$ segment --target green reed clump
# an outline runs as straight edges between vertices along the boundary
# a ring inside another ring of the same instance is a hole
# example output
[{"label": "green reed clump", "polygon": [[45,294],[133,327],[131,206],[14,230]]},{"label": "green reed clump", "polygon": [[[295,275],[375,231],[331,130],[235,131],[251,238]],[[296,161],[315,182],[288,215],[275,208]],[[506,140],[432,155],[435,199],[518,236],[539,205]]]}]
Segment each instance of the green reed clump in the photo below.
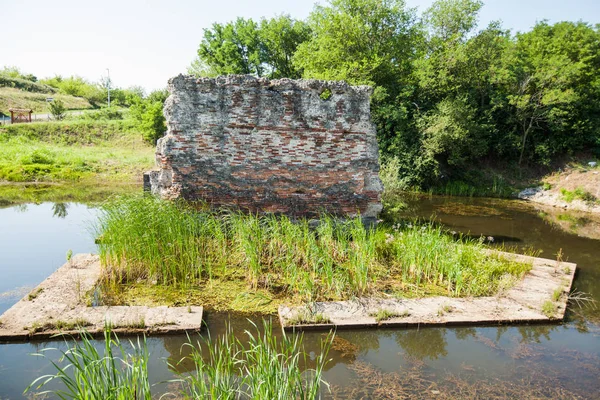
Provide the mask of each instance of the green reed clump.
[{"label": "green reed clump", "polygon": [[288,217],[250,215],[236,212],[211,212],[182,203],[163,201],[150,196],[120,197],[105,204],[95,228],[101,259],[106,268],[105,283],[122,284],[141,282],[152,282],[163,285],[190,286],[214,279],[245,280],[251,288],[264,288],[309,301],[346,298],[374,293],[399,284],[406,290],[417,290],[434,286],[446,290],[449,295],[487,295],[497,291],[499,278],[506,273],[520,277],[531,266],[507,261],[486,251],[480,241],[455,241],[440,228],[429,225],[413,225],[379,226],[368,230],[358,217],[344,222],[325,216],[314,229],[306,220],[291,221]]},{"label": "green reed clump", "polygon": [[[81,341],[73,340],[73,345],[67,351],[62,351],[62,356],[58,362],[50,360],[56,371],[54,375],[45,375],[38,378],[26,389],[25,393],[33,389],[37,390],[53,381],[59,381],[62,385],[62,389],[51,390],[39,393],[39,395],[52,394],[62,399],[69,399],[92,400],[98,399],[117,400],[151,400],[151,396],[147,370],[148,356],[146,342],[138,340],[137,344],[131,343],[131,351],[127,352],[117,337],[108,328],[104,334],[105,342],[103,354],[94,345],[91,335],[84,331],[80,332]],[[53,348],[47,348],[34,355],[48,358],[46,352],[58,350]]]},{"label": "green reed clump", "polygon": [[[225,334],[215,340],[207,339],[194,344],[190,341],[184,346],[190,349],[190,355],[179,361],[192,360],[196,368],[195,373],[181,375],[175,382],[182,383],[182,398],[197,399],[319,399],[321,387],[328,384],[321,379],[333,338],[333,333],[322,341],[320,354],[314,360],[303,348],[303,335],[275,336],[271,322],[263,321],[263,330],[256,326],[254,331],[245,331],[245,341],[236,338],[230,325]],[[104,352],[99,351],[89,333],[80,330],[81,341],[74,341],[58,361],[54,361],[45,354],[56,349],[48,348],[35,355],[47,358],[56,370],[56,374],[40,376],[24,392],[40,389],[51,382],[58,381],[61,388],[36,393],[36,396],[53,395],[62,399],[95,400],[148,400],[152,398],[148,374],[148,353],[145,338],[129,345],[131,350],[127,350],[107,326],[104,335]]]},{"label": "green reed clump", "polygon": [[[195,366],[195,372],[188,375],[182,375],[177,382],[183,383],[182,394],[184,398],[201,399],[319,399],[322,384],[328,385],[322,380],[322,373],[327,362],[326,358],[333,339],[332,333],[322,342],[320,354],[313,361],[302,345],[302,335],[287,336],[284,331],[281,337],[274,336],[271,322],[263,321],[262,333],[257,327],[252,331],[245,330],[245,341],[236,338],[230,325],[225,334],[216,340],[199,341],[195,344],[190,341],[184,345],[190,349],[190,355],[182,360],[191,360]],[[312,364],[315,368],[306,368]]]}]

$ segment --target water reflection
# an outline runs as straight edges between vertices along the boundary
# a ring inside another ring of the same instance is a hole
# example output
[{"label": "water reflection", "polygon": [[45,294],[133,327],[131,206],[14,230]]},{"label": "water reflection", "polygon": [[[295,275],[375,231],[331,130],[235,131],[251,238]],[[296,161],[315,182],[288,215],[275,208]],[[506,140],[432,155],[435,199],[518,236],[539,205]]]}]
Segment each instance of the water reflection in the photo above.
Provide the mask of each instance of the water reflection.
[{"label": "water reflection", "polygon": [[409,356],[422,360],[434,360],[448,355],[446,336],[446,328],[427,328],[418,330],[412,329],[398,331],[395,335],[395,339],[398,344]]},{"label": "water reflection", "polygon": [[68,203],[54,203],[52,207],[53,215],[53,217],[61,218],[65,218],[68,214],[67,209],[68,211],[69,205]]}]

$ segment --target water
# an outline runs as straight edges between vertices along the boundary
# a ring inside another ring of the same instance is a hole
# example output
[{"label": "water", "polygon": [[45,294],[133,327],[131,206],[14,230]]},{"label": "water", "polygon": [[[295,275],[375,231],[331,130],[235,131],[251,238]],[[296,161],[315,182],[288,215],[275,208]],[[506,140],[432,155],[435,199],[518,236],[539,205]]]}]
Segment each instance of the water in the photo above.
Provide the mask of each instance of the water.
[{"label": "water", "polygon": [[[505,327],[353,330],[339,332],[324,377],[331,385],[332,398],[600,398],[600,313],[597,309],[575,306],[570,308],[567,322],[559,325],[511,326]],[[454,231],[493,237],[494,243],[523,248],[532,247],[542,251],[542,256],[554,259],[560,248],[564,259],[579,264],[574,286],[600,302],[600,223],[584,215],[537,209],[521,202],[484,199],[465,199],[433,197],[410,199],[405,216],[429,219],[433,213],[438,221]],[[1,313],[63,263],[68,248],[75,253],[93,251],[95,247],[84,222],[94,218],[95,210],[84,205],[43,203],[0,208],[0,269],[3,274],[0,283],[0,299]],[[36,377],[53,371],[45,360],[28,355],[48,346],[64,348],[64,344],[55,341],[50,343],[0,344],[0,398],[23,399],[22,391]],[[181,345],[188,339],[181,335],[147,339],[151,355],[150,376],[156,393],[175,390],[170,384],[160,382],[173,378],[173,368],[184,373],[193,367],[185,362],[169,369],[167,361],[174,365],[181,359]],[[223,332],[228,321],[232,324],[237,335],[243,336],[243,330],[252,328],[245,318],[208,312],[207,323],[213,337]],[[322,332],[307,332],[304,337],[307,350],[318,353]]]}]

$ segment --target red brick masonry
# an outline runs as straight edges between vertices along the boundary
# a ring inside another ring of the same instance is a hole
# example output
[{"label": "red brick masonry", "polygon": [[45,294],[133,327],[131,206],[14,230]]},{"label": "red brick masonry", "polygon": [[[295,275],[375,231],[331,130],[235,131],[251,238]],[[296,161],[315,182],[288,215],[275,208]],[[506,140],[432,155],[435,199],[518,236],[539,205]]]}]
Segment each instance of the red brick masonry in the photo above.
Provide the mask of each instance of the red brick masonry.
[{"label": "red brick masonry", "polygon": [[148,174],[146,179],[153,192],[167,198],[201,199],[216,206],[237,207],[254,212],[272,212],[296,216],[315,217],[324,212],[340,216],[360,215],[369,219],[375,218],[381,209],[380,197],[382,188],[378,175],[378,152],[375,128],[370,119],[370,88],[365,86],[353,87],[343,82],[286,79],[276,80],[260,79],[250,76],[234,76],[200,79],[181,75],[170,80],[168,88],[171,94],[165,105],[168,131],[158,142],[156,156],[159,169]]}]

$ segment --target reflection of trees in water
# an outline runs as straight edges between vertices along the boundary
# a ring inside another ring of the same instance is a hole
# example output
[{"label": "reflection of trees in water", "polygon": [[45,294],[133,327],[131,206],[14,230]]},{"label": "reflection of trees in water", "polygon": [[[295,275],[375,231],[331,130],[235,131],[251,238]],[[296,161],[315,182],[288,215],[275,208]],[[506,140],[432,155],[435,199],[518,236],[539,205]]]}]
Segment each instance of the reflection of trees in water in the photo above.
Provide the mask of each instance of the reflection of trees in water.
[{"label": "reflection of trees in water", "polygon": [[[206,321],[209,328],[208,333],[205,327],[199,334],[192,334],[188,337],[183,335],[175,336],[164,336],[163,341],[164,348],[169,354],[167,361],[171,370],[181,373],[190,372],[196,370],[196,365],[189,357],[193,350],[185,343],[190,343],[196,348],[201,347],[204,360],[209,362],[209,346],[214,346],[207,341],[215,342],[227,333],[230,325],[234,336],[238,340],[245,346],[248,342],[248,331],[256,337],[258,327],[259,335],[263,334],[264,328],[262,320],[270,320],[269,316],[259,319],[253,318],[254,325],[244,316],[233,314],[214,312],[207,315]],[[299,363],[301,369],[316,368],[317,357],[322,351],[321,343],[327,340],[327,333],[319,332],[298,333],[286,332],[288,339],[293,340],[295,335],[302,335],[303,350],[309,355],[306,360]],[[352,355],[342,351],[330,350],[328,359],[332,360],[325,365],[324,370],[329,370],[340,362],[347,363]],[[274,317],[271,321],[273,325],[273,335],[280,344],[283,333],[277,321]]]},{"label": "reflection of trees in water", "polygon": [[52,207],[53,215],[53,217],[61,218],[65,218],[68,214],[69,203],[54,203]]},{"label": "reflection of trees in water", "polygon": [[443,328],[427,328],[423,329],[414,329],[397,332],[395,340],[409,356],[420,359],[427,358],[431,360],[446,356],[448,353],[446,347],[447,346],[446,337],[447,329]]},{"label": "reflection of trees in water", "polygon": [[557,329],[558,325],[543,325],[527,326],[523,325],[516,328],[521,336],[521,343],[540,343],[542,337],[549,341],[550,341],[550,333]]},{"label": "reflection of trees in water", "polygon": [[21,212],[23,213],[28,211],[28,204],[22,203],[24,204],[18,204],[14,206],[14,208],[17,212]]}]

